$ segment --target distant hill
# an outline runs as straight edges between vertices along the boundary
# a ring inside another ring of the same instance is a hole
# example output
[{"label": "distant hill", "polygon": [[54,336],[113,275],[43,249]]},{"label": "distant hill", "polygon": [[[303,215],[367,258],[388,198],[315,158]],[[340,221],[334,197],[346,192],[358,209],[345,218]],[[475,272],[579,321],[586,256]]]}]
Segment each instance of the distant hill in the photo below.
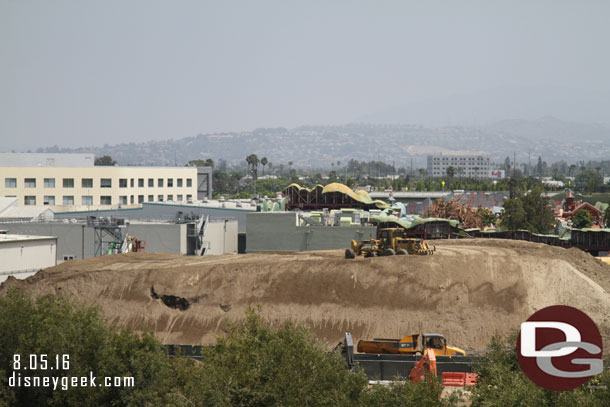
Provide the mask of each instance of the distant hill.
[{"label": "distant hill", "polygon": [[550,86],[509,86],[469,93],[456,94],[452,96],[415,102],[393,107],[357,118],[353,121],[367,123],[396,123],[407,124],[416,123],[434,127],[450,125],[477,126],[510,118],[518,118],[528,120],[535,120],[541,117],[559,117],[567,121],[587,123],[610,123],[610,90],[606,89],[593,90],[575,89]]},{"label": "distant hill", "polygon": [[522,162],[542,156],[548,163],[564,159],[570,163],[580,160],[608,160],[610,156],[610,126],[602,124],[587,124],[563,121],[549,116],[534,120],[515,119],[498,121],[484,126],[456,126],[428,127],[408,125],[388,125],[354,124],[338,126],[304,126],[293,129],[278,128],[266,129],[257,129],[252,132],[204,134],[176,140],[158,141],[68,149],[56,147],[38,150],[53,152],[93,152],[96,156],[110,155],[121,165],[184,165],[188,160],[212,158],[216,161],[223,158],[230,164],[244,163],[247,154],[256,153],[259,157],[266,156],[275,167],[292,161],[295,167],[329,168],[338,161],[343,164],[353,158],[359,160],[379,160],[389,163],[394,162],[397,167],[410,165],[411,158],[415,167],[424,166],[426,155],[437,152],[461,150],[489,152],[494,161],[503,162],[504,158],[516,152],[518,161]]}]

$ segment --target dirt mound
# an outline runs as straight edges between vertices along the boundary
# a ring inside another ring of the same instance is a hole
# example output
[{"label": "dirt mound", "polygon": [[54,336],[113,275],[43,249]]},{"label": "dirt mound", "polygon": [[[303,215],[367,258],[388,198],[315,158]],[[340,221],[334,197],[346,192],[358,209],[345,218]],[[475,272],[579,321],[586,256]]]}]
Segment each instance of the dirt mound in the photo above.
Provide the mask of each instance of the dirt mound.
[{"label": "dirt mound", "polygon": [[342,251],[332,251],[278,254],[260,254],[189,257],[165,254],[132,253],[70,262],[45,270],[26,280],[9,279],[2,287],[3,292],[9,285],[36,295],[55,293],[99,304],[104,315],[112,322],[138,330],[153,330],[163,343],[211,344],[226,326],[226,322],[240,319],[249,305],[261,304],[264,317],[273,322],[291,319],[306,323],[320,337],[333,344],[340,340],[346,331],[352,332],[356,340],[375,337],[396,337],[422,331],[444,333],[450,344],[472,351],[483,351],[493,334],[505,334],[518,328],[521,322],[538,309],[555,304],[571,305],[582,309],[600,326],[607,350],[610,343],[610,267],[575,249],[568,250],[527,242],[482,239],[476,240],[434,241],[438,251],[432,256],[406,256],[345,260]]}]

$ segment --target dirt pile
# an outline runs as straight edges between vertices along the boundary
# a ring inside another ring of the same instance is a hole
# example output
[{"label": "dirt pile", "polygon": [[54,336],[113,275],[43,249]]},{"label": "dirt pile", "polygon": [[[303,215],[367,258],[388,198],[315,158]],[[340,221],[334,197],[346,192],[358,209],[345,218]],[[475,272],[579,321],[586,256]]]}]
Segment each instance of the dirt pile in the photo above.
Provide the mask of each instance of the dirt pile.
[{"label": "dirt pile", "polygon": [[306,323],[320,337],[333,344],[339,341],[347,330],[357,339],[379,337],[397,337],[422,331],[444,333],[450,344],[475,352],[483,350],[493,334],[504,334],[516,329],[534,311],[553,304],[571,305],[583,309],[600,327],[607,350],[610,346],[610,267],[577,249],[565,249],[527,242],[499,240],[457,240],[453,241],[434,241],[438,251],[432,256],[400,256],[345,260],[342,251],[186,257],[176,255],[136,253],[69,262],[46,270],[24,281],[11,279],[2,285],[2,293],[10,286],[38,295],[52,293],[70,296],[100,305],[103,313],[110,321],[138,330],[152,330],[163,343],[210,344],[222,333],[227,321],[241,319],[248,305],[260,304],[264,317],[273,322],[291,319]]}]

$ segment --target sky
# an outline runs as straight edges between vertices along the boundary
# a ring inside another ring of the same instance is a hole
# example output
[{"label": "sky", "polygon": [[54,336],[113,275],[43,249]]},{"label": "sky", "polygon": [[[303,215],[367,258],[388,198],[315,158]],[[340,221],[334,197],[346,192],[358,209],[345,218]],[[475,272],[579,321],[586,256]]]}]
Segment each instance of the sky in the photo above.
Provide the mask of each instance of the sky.
[{"label": "sky", "polygon": [[343,124],[398,107],[497,89],[574,89],[581,93],[610,91],[610,51],[610,1],[329,1],[198,1],[120,0],[90,1],[0,0],[0,152],[56,145],[72,147],[182,138],[210,132],[246,131],[261,127]]}]

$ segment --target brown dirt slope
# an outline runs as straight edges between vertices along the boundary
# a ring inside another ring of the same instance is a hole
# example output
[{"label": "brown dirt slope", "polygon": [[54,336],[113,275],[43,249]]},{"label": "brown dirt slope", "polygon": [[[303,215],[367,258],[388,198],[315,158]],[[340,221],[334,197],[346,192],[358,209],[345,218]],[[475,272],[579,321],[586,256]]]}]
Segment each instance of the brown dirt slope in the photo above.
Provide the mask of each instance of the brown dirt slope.
[{"label": "brown dirt slope", "polygon": [[204,257],[187,257],[165,254],[135,253],[68,262],[46,270],[24,281],[11,279],[2,285],[2,293],[10,286],[35,294],[56,293],[99,304],[104,315],[112,322],[138,330],[152,330],[163,343],[211,344],[226,326],[226,322],[241,319],[248,305],[261,304],[263,316],[273,322],[291,319],[306,323],[320,337],[333,344],[340,340],[346,331],[352,332],[356,340],[375,337],[397,337],[422,331],[444,333],[450,344],[475,352],[483,350],[493,334],[505,334],[515,329],[536,310],[555,303],[579,307],[593,318],[602,331],[607,350],[610,344],[610,267],[577,249],[567,250],[534,243],[502,240],[433,241],[438,250],[434,256],[400,256],[366,259],[344,260],[342,251],[328,251],[284,254],[257,254]]}]

